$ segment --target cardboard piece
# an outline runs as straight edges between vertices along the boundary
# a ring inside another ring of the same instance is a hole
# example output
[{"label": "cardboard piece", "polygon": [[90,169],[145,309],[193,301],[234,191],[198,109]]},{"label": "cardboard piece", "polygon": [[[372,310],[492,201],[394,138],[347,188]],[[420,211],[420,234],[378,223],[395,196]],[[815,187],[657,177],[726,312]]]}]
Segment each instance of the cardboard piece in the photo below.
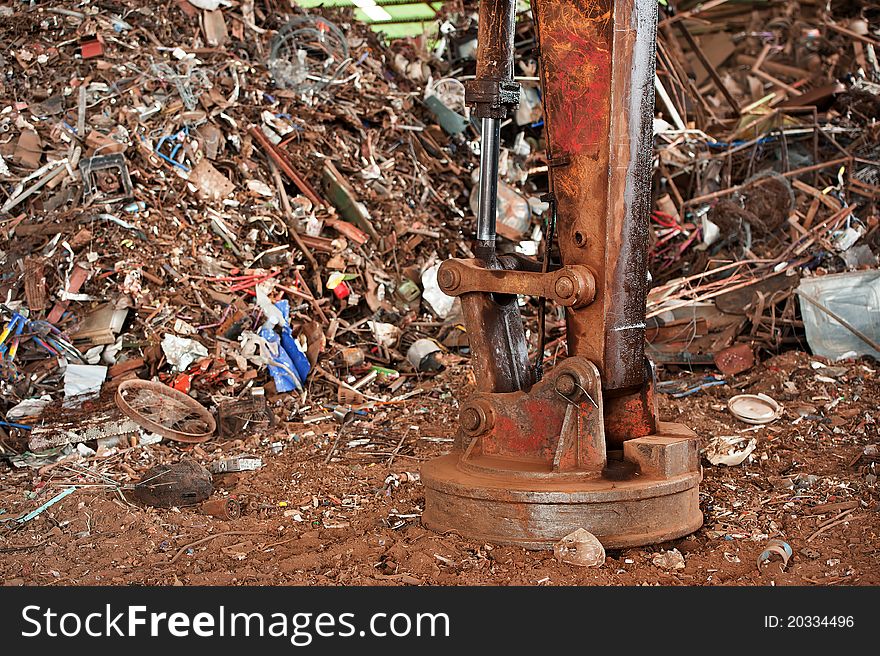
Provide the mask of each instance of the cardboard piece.
[{"label": "cardboard piece", "polygon": [[199,195],[206,199],[213,200],[220,200],[226,197],[235,190],[235,185],[224,175],[213,166],[207,158],[203,158],[194,168],[191,172],[188,180],[199,189]]},{"label": "cardboard piece", "polygon": [[38,134],[34,131],[25,129],[21,132],[13,155],[13,161],[26,168],[35,169],[39,167],[42,156],[42,143]]},{"label": "cardboard piece", "polygon": [[212,47],[220,47],[224,45],[228,39],[228,32],[222,10],[218,9],[216,10],[203,12],[203,30],[207,44]]}]

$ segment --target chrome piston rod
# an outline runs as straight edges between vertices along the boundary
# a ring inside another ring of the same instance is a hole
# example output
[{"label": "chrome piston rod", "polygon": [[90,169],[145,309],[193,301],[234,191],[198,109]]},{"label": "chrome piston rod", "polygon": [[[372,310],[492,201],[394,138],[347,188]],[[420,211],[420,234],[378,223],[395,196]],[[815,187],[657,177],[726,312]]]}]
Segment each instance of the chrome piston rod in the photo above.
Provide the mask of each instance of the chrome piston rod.
[{"label": "chrome piston rod", "polygon": [[495,250],[496,232],[496,221],[498,202],[498,180],[500,149],[500,133],[501,123],[500,119],[483,117],[481,121],[481,129],[482,133],[479,187],[479,200],[477,222],[477,255],[485,259],[490,259]]}]

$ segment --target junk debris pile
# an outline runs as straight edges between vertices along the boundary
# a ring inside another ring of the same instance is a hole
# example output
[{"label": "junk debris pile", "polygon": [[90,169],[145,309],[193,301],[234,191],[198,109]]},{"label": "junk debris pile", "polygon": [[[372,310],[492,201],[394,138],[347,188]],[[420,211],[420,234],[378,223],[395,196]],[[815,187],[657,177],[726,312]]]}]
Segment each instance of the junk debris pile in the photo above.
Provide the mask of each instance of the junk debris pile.
[{"label": "junk debris pile", "polygon": [[656,204],[651,217],[655,238],[652,250],[654,286],[649,299],[650,353],[660,363],[715,365],[723,374],[734,375],[752,366],[756,354],[770,355],[791,347],[831,358],[867,356],[879,357],[877,254],[880,250],[877,203],[880,186],[880,144],[877,120],[880,97],[880,66],[878,60],[880,5],[858,2],[791,2],[753,3],[713,2],[661,13],[656,85],[658,114],[655,123],[657,163]]},{"label": "junk debris pile", "polygon": [[[126,498],[155,499],[156,480],[182,481],[160,505],[199,504],[211,494],[211,474],[252,471],[289,445],[314,437],[325,463],[363,445],[367,457],[390,461],[408,449],[387,410],[435,389],[431,377],[467,362],[467,339],[457,304],[436,285],[437,267],[446,257],[471,257],[480,135],[465,106],[463,81],[473,76],[477,26],[473,3],[448,3],[436,28],[421,38],[388,41],[342,9],[276,11],[269,3],[176,0],[158,3],[16,3],[0,7],[0,65],[0,296],[1,455],[13,468],[65,473],[64,490],[36,509],[40,512],[84,484],[139,492]],[[783,350],[808,348],[825,359],[880,357],[880,235],[877,202],[880,185],[880,5],[854,2],[713,2],[661,6],[657,66],[656,152],[648,330],[651,357],[666,368],[704,366],[720,371],[660,384],[660,391],[680,398],[719,385]],[[548,177],[533,24],[527,11],[520,16],[516,41],[523,92],[515,116],[503,126],[498,228],[501,250],[542,258],[549,224]],[[562,308],[547,313],[545,362],[566,357]],[[757,396],[731,408],[758,424],[781,411]],[[719,461],[736,459],[750,444],[715,444]],[[538,334],[536,300],[521,299],[531,336]],[[210,506],[214,516],[237,516],[241,509],[230,499]],[[349,432],[360,422],[370,422],[370,440]]]},{"label": "junk debris pile", "polygon": [[425,391],[421,382],[460,357],[449,352],[467,344],[452,304],[436,285],[436,266],[451,255],[470,255],[468,198],[476,134],[462,135],[468,121],[442,103],[460,97],[461,83],[438,72],[447,65],[411,42],[388,42],[344,12],[277,14],[248,2],[233,10],[183,1],[155,6],[120,5],[114,10],[72,2],[0,7],[4,43],[0,159],[2,186],[2,315],[3,455],[18,468],[111,454],[163,439],[185,444],[271,433],[273,428],[343,423]]}]

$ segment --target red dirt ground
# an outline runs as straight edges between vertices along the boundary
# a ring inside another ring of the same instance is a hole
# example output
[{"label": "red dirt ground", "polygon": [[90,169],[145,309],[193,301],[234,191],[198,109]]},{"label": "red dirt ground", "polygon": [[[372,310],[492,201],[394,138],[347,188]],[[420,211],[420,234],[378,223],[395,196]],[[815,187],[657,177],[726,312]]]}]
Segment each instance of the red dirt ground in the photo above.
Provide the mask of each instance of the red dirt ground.
[{"label": "red dirt ground", "polygon": [[[20,528],[15,521],[0,521],[0,580],[6,585],[162,584],[447,585],[875,585],[880,584],[880,506],[875,471],[877,451],[864,448],[880,442],[879,387],[875,362],[828,363],[831,369],[811,368],[819,359],[793,352],[771,360],[721,386],[680,401],[661,396],[661,419],[686,423],[702,437],[742,434],[758,438],[757,448],[750,460],[731,468],[705,465],[700,500],[706,523],[696,534],[669,544],[611,552],[602,568],[588,569],[557,563],[552,553],[473,543],[454,535],[437,535],[419,525],[425,490],[419,482],[385,483],[390,473],[418,472],[419,462],[449,449],[459,397],[467,394],[467,367],[454,368],[423,384],[426,391],[397,406],[388,406],[349,426],[332,463],[323,464],[336,424],[288,424],[273,436],[236,441],[214,441],[185,450],[205,463],[221,455],[251,454],[261,457],[266,465],[258,471],[215,476],[215,497],[230,494],[243,504],[243,517],[228,522],[200,514],[196,508],[160,509],[135,506],[108,487],[82,488]],[[45,474],[0,464],[0,520],[13,518],[40,505],[72,481],[85,482],[59,467]],[[88,463],[121,483],[133,483],[149,466],[181,458],[181,445],[165,442]],[[725,408],[726,399],[738,392],[765,392],[785,405],[785,415],[773,424],[755,429],[734,419]],[[786,568],[773,561],[759,571],[755,559],[772,537],[788,541],[795,554]],[[652,563],[652,555],[674,547],[684,555],[685,568],[667,571]],[[212,535],[219,536],[188,549],[187,545]],[[280,441],[280,454],[270,447]]]}]

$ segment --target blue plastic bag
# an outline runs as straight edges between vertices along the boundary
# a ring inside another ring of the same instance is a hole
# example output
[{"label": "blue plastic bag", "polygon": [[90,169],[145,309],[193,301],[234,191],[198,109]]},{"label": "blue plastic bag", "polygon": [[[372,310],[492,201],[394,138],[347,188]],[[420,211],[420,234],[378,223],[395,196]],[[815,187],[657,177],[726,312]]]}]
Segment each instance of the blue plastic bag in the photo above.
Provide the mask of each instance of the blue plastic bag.
[{"label": "blue plastic bag", "polygon": [[305,381],[310,372],[311,366],[305,354],[301,349],[298,342],[294,338],[289,323],[289,303],[285,298],[274,304],[284,316],[285,322],[281,326],[281,345],[291,360],[300,380]]},{"label": "blue plastic bag", "polygon": [[258,335],[265,340],[274,364],[269,364],[269,370],[275,384],[276,392],[283,393],[303,389],[302,381],[291,358],[283,347],[279,335],[273,330],[264,326],[260,328]]}]

